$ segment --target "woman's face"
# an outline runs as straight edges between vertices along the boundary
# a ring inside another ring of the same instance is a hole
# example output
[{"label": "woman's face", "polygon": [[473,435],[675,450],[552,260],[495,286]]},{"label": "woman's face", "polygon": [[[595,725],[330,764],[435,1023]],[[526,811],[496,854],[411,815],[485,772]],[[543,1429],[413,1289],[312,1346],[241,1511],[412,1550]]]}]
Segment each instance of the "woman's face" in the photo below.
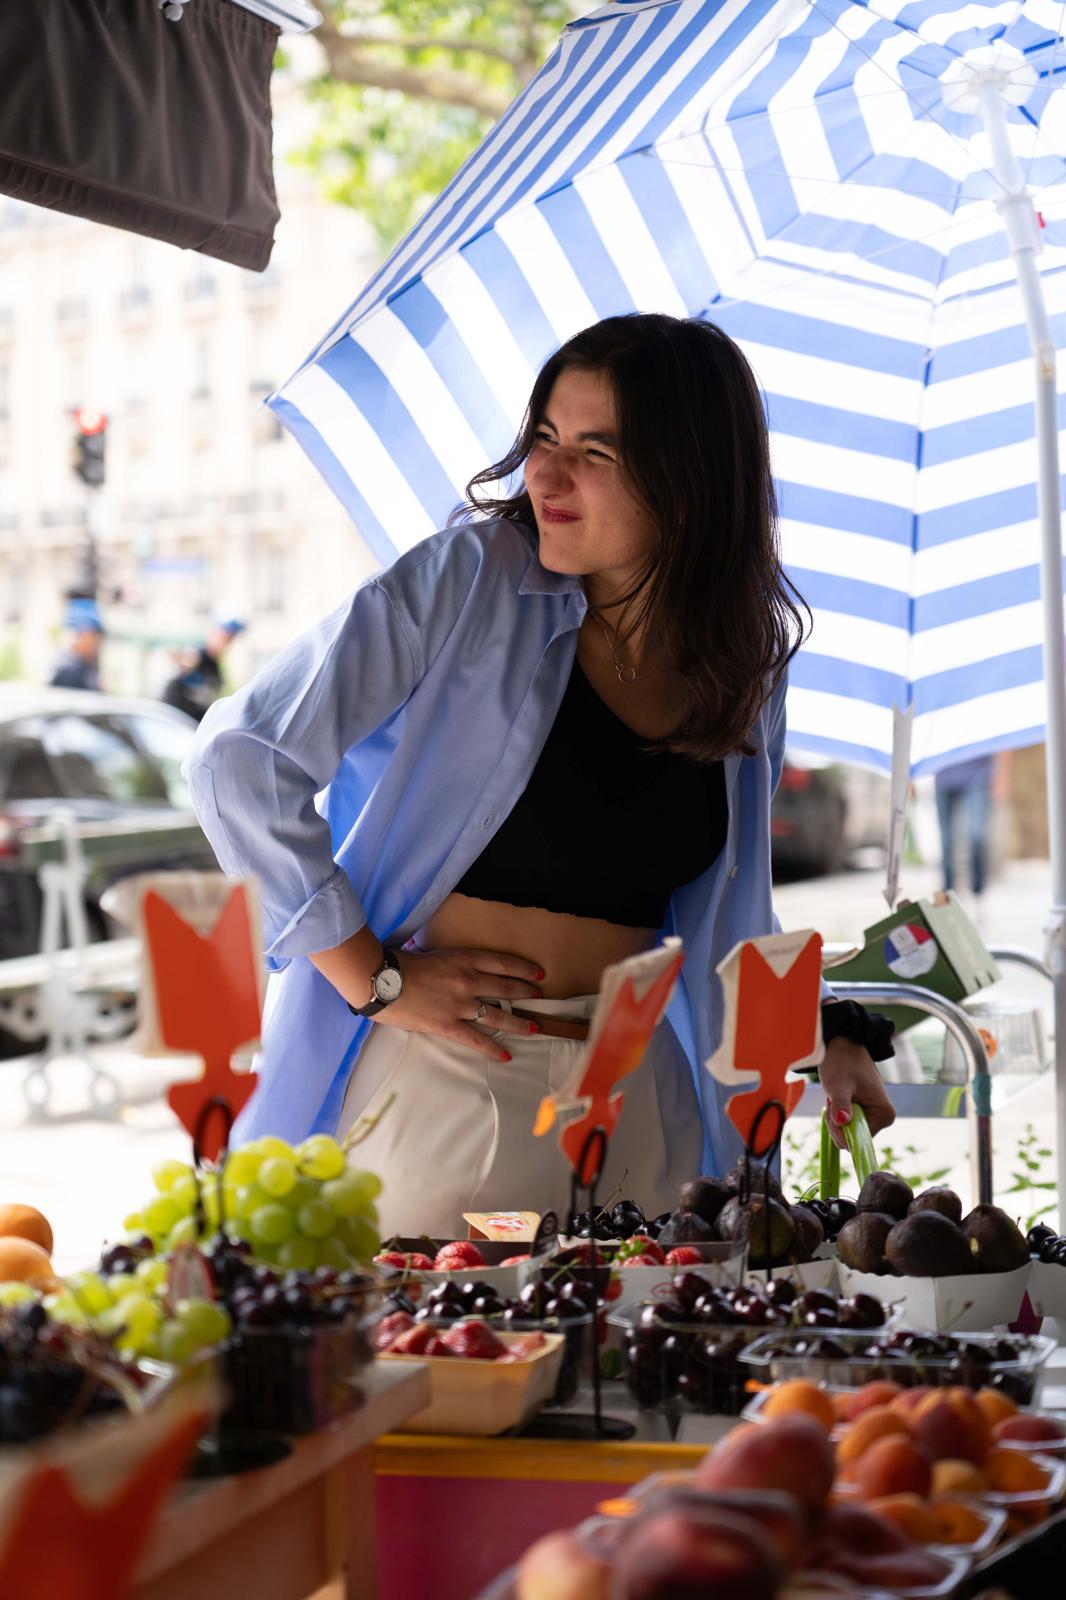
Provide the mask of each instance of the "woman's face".
[{"label": "woman's face", "polygon": [[616,408],[610,380],[600,372],[568,368],[559,375],[549,394],[525,468],[525,480],[539,534],[539,555],[542,565],[553,572],[583,577],[589,600],[602,605],[629,587],[658,543],[652,517],[630,489],[619,459]]}]

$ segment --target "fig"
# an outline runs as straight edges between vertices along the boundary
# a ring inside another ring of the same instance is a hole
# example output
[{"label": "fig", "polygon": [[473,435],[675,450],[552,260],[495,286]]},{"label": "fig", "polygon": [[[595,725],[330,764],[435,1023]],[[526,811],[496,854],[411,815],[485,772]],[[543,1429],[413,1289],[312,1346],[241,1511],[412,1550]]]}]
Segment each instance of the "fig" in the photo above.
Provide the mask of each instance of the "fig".
[{"label": "fig", "polygon": [[666,1251],[682,1244],[713,1241],[716,1237],[715,1228],[696,1212],[688,1210],[676,1210],[660,1230],[656,1241],[662,1250]]},{"label": "fig", "polygon": [[968,1242],[972,1257],[970,1269],[985,1272],[1008,1272],[1025,1265],[1029,1262],[1029,1249],[1024,1236],[1016,1224],[1002,1209],[990,1204],[976,1205],[962,1222],[962,1231]]},{"label": "fig", "polygon": [[933,1186],[919,1193],[911,1202],[908,1209],[908,1216],[924,1210],[936,1210],[958,1225],[962,1224],[962,1204],[960,1198],[956,1192],[944,1186]]},{"label": "fig", "polygon": [[858,1197],[857,1206],[859,1212],[877,1212],[886,1213],[898,1219],[905,1218],[914,1196],[913,1192],[905,1180],[890,1172],[875,1171],[870,1173],[863,1184]]},{"label": "fig", "polygon": [[681,1188],[679,1196],[679,1209],[694,1212],[713,1225],[723,1207],[733,1192],[724,1180],[714,1177],[700,1176],[686,1182]]},{"label": "fig", "polygon": [[731,1194],[738,1195],[744,1192],[746,1175],[750,1175],[750,1181],[746,1184],[749,1195],[762,1197],[767,1189],[772,1198],[783,1204],[785,1199],[780,1183],[773,1171],[767,1171],[766,1163],[743,1156],[725,1177],[723,1181]]},{"label": "fig", "polygon": [[973,1271],[974,1263],[968,1239],[960,1227],[934,1209],[916,1213],[895,1224],[889,1231],[885,1245],[885,1254],[889,1263],[905,1276],[931,1277],[936,1276],[953,1276]]},{"label": "fig", "polygon": [[896,1219],[885,1214],[873,1212],[863,1212],[844,1224],[837,1238],[837,1254],[842,1263],[853,1270],[865,1273],[883,1273],[885,1269],[885,1245],[890,1232],[896,1224]]},{"label": "fig", "polygon": [[816,1251],[824,1241],[825,1235],[823,1226],[817,1215],[802,1203],[788,1207],[796,1232],[793,1251],[797,1261],[808,1261],[812,1259]]},{"label": "fig", "polygon": [[[784,1204],[772,1199],[766,1202],[761,1198],[754,1198],[745,1204],[735,1195],[723,1208],[718,1219],[718,1233],[722,1239],[737,1242],[748,1241],[748,1265],[756,1267],[774,1264],[788,1257],[796,1236],[796,1225],[789,1210]],[[769,1257],[767,1253],[767,1204],[769,1208]]]}]

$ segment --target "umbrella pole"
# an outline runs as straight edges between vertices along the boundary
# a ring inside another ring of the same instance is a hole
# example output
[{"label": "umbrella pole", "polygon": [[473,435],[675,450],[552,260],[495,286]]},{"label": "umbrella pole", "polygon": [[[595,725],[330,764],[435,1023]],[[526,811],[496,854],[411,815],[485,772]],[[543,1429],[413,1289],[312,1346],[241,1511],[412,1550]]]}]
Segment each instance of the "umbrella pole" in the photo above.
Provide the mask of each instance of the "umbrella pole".
[{"label": "umbrella pole", "polygon": [[[1035,365],[1036,436],[1038,453],[1038,512],[1041,534],[1041,583],[1044,619],[1044,674],[1047,698],[1046,736],[1047,800],[1051,878],[1051,908],[1045,928],[1045,958],[1054,989],[1054,1048],[1056,1091],[1056,1137],[1058,1196],[1066,1196],[1066,653],[1064,649],[1064,626],[1058,405],[1055,346],[1035,258],[1039,243],[1039,221],[1009,140],[1002,96],[997,82],[986,80],[979,87],[981,108],[993,155],[993,170],[1004,192],[998,203],[1015,264]],[[1066,1226],[1066,1216],[1060,1208],[1059,1226]]]}]

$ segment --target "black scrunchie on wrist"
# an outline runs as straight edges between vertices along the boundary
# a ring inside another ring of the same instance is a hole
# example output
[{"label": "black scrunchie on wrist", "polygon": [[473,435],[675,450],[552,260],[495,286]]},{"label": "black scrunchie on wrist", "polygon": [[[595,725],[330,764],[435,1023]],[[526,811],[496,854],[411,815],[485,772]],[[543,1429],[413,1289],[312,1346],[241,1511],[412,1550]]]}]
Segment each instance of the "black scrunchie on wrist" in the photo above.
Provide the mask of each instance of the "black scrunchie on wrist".
[{"label": "black scrunchie on wrist", "polygon": [[828,1002],[822,1006],[821,1015],[823,1040],[826,1045],[834,1038],[842,1036],[865,1047],[875,1062],[893,1057],[895,1053],[891,1040],[896,1025],[882,1014],[868,1011],[859,1003],[848,1000]]}]

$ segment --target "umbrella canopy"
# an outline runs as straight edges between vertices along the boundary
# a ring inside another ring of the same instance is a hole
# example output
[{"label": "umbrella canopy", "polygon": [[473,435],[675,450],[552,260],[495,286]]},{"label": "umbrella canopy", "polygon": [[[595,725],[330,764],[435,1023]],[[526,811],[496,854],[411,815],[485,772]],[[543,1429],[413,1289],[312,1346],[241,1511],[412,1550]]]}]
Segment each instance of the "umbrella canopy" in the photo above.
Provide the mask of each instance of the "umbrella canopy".
[{"label": "umbrella canopy", "polygon": [[570,333],[608,314],[647,309],[711,318],[742,343],[766,392],[788,570],[815,613],[813,636],[793,665],[788,709],[791,744],[888,767],[894,706],[914,705],[912,767],[930,771],[970,752],[1033,743],[1043,736],[1044,706],[1032,355],[1000,205],[1005,197],[979,109],[956,96],[985,54],[1006,84],[1006,136],[1041,212],[1038,262],[1057,340],[1066,326],[1066,103],[1062,5],[1051,1],[776,0],[621,0],[570,26],[557,51],[401,247],[271,403],[330,482],[383,562],[443,524],[471,475],[512,442],[538,365]]}]

